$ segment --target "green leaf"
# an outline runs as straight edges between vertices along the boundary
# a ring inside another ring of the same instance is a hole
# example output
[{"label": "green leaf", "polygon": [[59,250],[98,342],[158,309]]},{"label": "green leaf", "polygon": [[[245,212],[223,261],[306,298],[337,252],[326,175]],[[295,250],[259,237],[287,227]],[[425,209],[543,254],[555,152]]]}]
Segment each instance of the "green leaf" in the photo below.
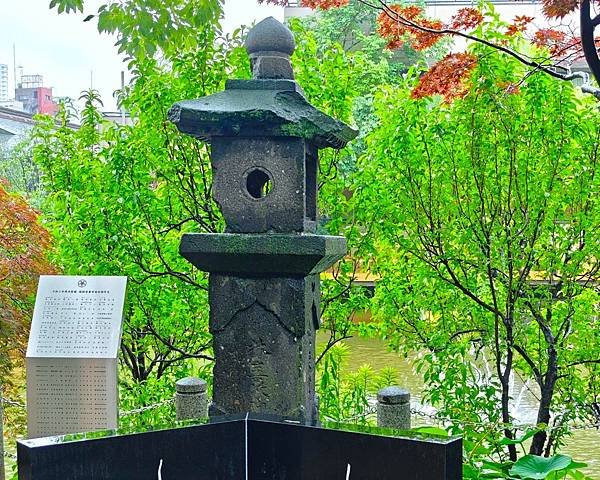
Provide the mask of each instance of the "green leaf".
[{"label": "green leaf", "polygon": [[530,430],[525,434],[521,437],[514,439],[504,438],[500,440],[499,445],[515,445],[523,443],[523,442],[532,437],[539,431],[537,430]]},{"label": "green leaf", "polygon": [[569,467],[572,461],[571,457],[564,455],[557,455],[548,458],[532,455],[527,455],[517,461],[510,470],[510,475],[517,475],[524,479],[533,479],[531,480],[545,479],[549,474]]},{"label": "green leaf", "polygon": [[421,433],[434,435],[441,436],[448,436],[448,432],[444,429],[438,427],[428,426],[422,426],[424,427],[419,427],[412,429],[413,431]]}]

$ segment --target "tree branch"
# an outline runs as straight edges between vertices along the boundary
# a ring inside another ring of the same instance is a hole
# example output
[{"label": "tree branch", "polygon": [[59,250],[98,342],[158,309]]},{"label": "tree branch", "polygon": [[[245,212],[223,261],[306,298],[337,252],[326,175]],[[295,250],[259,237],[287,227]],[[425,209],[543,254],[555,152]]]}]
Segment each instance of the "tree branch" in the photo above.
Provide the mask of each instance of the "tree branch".
[{"label": "tree branch", "polygon": [[[377,0],[381,6],[374,5],[364,0],[357,0],[362,3],[383,12],[390,18],[406,26],[428,33],[440,35],[447,35],[456,36],[483,44],[506,54],[514,58],[525,65],[544,72],[556,78],[563,80],[572,80],[579,77],[579,73],[563,74],[536,61],[528,59],[523,55],[503,45],[496,44],[490,41],[456,30],[447,28],[437,29],[423,26],[407,18],[400,15],[389,7],[383,0]],[[589,0],[583,0],[588,3],[589,9]]]},{"label": "tree branch", "polygon": [[600,21],[599,16],[592,19],[590,12],[590,0],[582,0],[580,7],[580,29],[581,41],[584,55],[590,69],[597,82],[600,83],[600,59],[597,51],[594,33],[596,27]]}]

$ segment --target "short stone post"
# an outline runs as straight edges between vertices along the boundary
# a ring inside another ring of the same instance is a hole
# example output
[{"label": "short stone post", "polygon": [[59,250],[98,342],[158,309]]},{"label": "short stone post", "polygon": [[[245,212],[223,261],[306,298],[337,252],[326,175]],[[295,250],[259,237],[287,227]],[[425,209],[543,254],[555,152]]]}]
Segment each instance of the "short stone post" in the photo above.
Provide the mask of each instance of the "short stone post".
[{"label": "short stone post", "polygon": [[408,391],[397,386],[389,386],[380,390],[377,395],[377,423],[378,427],[392,428],[396,429],[407,430],[411,428],[410,395]]},{"label": "short stone post", "polygon": [[176,420],[188,420],[208,417],[207,400],[207,385],[204,380],[194,377],[186,377],[176,382],[176,393],[175,397],[176,411]]}]

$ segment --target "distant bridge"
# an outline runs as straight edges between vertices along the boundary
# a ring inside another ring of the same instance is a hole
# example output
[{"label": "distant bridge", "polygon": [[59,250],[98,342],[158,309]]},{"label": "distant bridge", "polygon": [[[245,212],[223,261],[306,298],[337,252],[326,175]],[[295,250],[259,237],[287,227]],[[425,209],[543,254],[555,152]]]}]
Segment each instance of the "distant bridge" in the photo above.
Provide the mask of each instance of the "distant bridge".
[{"label": "distant bridge", "polygon": [[[12,148],[27,135],[28,132],[33,128],[36,123],[34,115],[29,113],[11,109],[10,108],[0,107],[0,147],[5,147]],[[73,129],[78,129],[79,125],[69,122],[68,126]]]}]

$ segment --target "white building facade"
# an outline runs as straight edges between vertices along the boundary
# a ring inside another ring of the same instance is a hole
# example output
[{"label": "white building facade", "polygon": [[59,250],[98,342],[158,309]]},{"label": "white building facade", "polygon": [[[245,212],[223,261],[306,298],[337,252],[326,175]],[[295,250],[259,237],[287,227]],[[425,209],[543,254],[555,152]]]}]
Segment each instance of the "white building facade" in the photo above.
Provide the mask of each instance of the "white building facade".
[{"label": "white building facade", "polygon": [[4,64],[0,64],[0,101],[5,101],[9,100],[8,76],[8,65]]}]

